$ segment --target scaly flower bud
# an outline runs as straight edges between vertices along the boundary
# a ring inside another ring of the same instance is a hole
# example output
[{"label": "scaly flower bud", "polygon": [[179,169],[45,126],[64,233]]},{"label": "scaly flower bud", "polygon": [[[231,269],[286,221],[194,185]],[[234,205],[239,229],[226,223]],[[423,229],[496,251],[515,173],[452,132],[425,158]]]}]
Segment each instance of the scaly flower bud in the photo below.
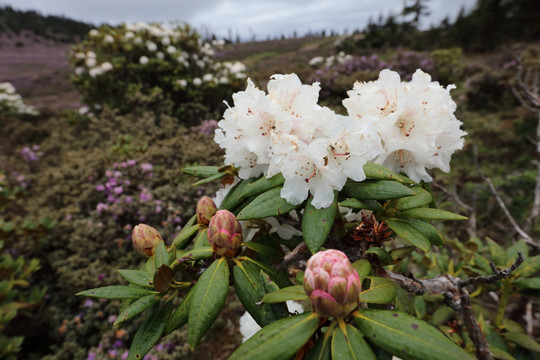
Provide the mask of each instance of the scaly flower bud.
[{"label": "scaly flower bud", "polygon": [[343,318],[355,309],[358,304],[358,299],[361,289],[361,283],[358,275],[356,271],[352,266],[347,257],[343,252],[336,250],[327,250],[314,254],[308,261],[304,276],[304,287],[306,294],[310,297],[314,311],[323,316],[328,317]]},{"label": "scaly flower bud", "polygon": [[198,202],[196,209],[197,222],[201,225],[207,226],[209,223],[213,215],[217,212],[217,208],[215,204],[211,198],[207,196],[203,196]]},{"label": "scaly flower bud", "polygon": [[153,255],[158,244],[163,239],[157,230],[145,224],[138,224],[133,230],[132,235],[132,239],[134,247],[136,248],[138,252],[149,257]]},{"label": "scaly flower bud", "polygon": [[236,250],[241,246],[242,240],[242,229],[240,223],[236,220],[236,216],[228,210],[218,210],[210,221],[208,231],[208,240],[212,245],[214,253],[223,256],[232,257],[236,254]]}]

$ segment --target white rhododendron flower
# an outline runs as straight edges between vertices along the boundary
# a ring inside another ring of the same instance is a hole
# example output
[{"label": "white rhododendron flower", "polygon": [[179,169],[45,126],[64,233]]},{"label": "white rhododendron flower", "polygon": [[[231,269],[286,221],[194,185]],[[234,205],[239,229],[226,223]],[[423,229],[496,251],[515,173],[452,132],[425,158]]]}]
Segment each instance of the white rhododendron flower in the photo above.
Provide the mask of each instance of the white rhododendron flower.
[{"label": "white rhododendron flower", "polygon": [[453,115],[457,104],[451,99],[450,92],[455,86],[451,85],[445,89],[436,82],[431,82],[431,77],[420,70],[416,71],[411,82],[401,82],[398,73],[383,69],[378,80],[373,82],[355,84],[353,90],[348,92],[349,98],[342,101],[352,119],[360,123],[371,123],[375,125],[383,143],[384,152],[375,159],[376,162],[396,172],[403,172],[416,181],[431,181],[432,177],[427,173],[427,169],[438,168],[448,173],[450,158],[454,151],[462,148],[464,141],[463,136],[467,134],[459,128],[463,124]]},{"label": "white rhododendron flower", "polygon": [[362,181],[366,178],[363,167],[368,161],[378,162],[396,172],[403,172],[416,181],[431,181],[427,169],[437,168],[448,172],[450,158],[453,152],[463,146],[463,137],[466,133],[460,130],[461,123],[453,114],[456,107],[449,94],[453,86],[444,88],[419,69],[410,82],[401,82],[398,73],[383,69],[378,80],[366,83],[356,83],[343,102],[350,116],[337,115],[329,108],[318,106],[319,84],[304,85],[295,74],[272,76],[268,84],[268,94],[260,90],[249,79],[246,90],[233,95],[234,106],[227,109],[216,131],[215,140],[225,151],[225,164],[237,166],[239,178],[244,179],[261,175],[270,177],[281,173],[285,180],[280,196],[293,205],[301,204],[311,193],[313,207],[325,208],[331,205],[334,199],[334,192],[342,189],[347,180]]}]

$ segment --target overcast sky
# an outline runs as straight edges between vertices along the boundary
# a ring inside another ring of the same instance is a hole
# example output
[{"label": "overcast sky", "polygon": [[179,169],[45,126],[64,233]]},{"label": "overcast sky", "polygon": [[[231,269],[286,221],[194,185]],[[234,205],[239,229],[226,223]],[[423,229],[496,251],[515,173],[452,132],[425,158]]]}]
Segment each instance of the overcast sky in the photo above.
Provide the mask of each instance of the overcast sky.
[{"label": "overcast sky", "polygon": [[[325,0],[150,0],[146,1],[134,0],[0,0],[0,5],[9,5],[20,10],[36,10],[46,15],[59,15],[96,24],[106,23],[115,25],[123,22],[128,23],[139,21],[154,22],[184,21],[204,32],[209,31],[221,37],[227,37],[231,31],[233,36],[239,35],[244,39],[251,39],[254,33],[259,40],[284,35],[291,35],[295,30],[299,36],[311,31],[332,30],[340,32],[364,28],[370,18],[377,19],[380,14],[387,15],[391,13],[398,14],[403,6],[404,0],[341,0],[337,1]],[[423,25],[437,24],[446,16],[454,19],[461,7],[472,8],[476,0],[429,0],[431,14]]]}]

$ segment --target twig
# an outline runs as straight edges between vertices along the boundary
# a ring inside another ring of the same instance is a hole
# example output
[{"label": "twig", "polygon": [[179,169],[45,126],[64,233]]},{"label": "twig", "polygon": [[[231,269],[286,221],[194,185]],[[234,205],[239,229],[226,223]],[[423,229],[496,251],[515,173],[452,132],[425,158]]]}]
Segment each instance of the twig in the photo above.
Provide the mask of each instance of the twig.
[{"label": "twig", "polygon": [[495,275],[487,276],[480,276],[464,280],[447,274],[433,279],[419,280],[399,274],[391,272],[387,272],[388,276],[403,289],[409,292],[419,295],[426,293],[435,294],[442,294],[444,297],[444,302],[461,316],[468,332],[475,346],[477,358],[483,360],[492,360],[493,356],[490,351],[488,343],[477,322],[472,309],[469,293],[466,289],[467,286],[483,283],[491,283],[507,277],[523,263],[524,259],[522,253],[518,252],[518,256],[515,262],[507,269],[497,270],[494,264],[490,262],[490,266]]}]

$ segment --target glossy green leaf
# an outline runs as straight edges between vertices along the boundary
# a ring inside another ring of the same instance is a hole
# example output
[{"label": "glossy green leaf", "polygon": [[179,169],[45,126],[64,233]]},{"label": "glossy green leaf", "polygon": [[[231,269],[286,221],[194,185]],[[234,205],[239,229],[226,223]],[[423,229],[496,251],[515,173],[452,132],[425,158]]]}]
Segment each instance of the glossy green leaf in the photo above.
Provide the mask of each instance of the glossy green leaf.
[{"label": "glossy green leaf", "polygon": [[505,339],[514,343],[522,347],[535,352],[540,353],[540,344],[539,344],[526,334],[518,332],[507,332],[503,334]]},{"label": "glossy green leaf", "polygon": [[191,167],[187,167],[181,170],[185,173],[193,176],[202,177],[206,177],[213,176],[219,174],[219,167],[215,166],[195,166]]},{"label": "glossy green leaf", "polygon": [[408,222],[400,219],[385,219],[385,221],[392,230],[400,237],[404,240],[408,242],[412,245],[426,252],[430,249],[430,242],[428,238],[421,232],[415,227]]},{"label": "glossy green leaf", "polygon": [[395,181],[385,180],[367,180],[357,183],[347,183],[340,192],[342,194],[349,197],[353,197],[360,200],[386,200],[415,195],[414,191],[407,186]]},{"label": "glossy green leaf", "polygon": [[454,343],[437,329],[428,323],[413,316],[400,312],[388,310],[365,309],[354,313],[356,325],[365,335],[371,342],[389,352],[404,359],[456,360],[470,359],[474,358],[470,354]]},{"label": "glossy green leaf", "polygon": [[363,167],[365,175],[369,178],[385,180],[394,180],[406,184],[415,184],[415,182],[407,177],[395,173],[383,166],[372,162],[367,162]]},{"label": "glossy green leaf", "polygon": [[504,360],[516,360],[514,357],[505,351],[496,347],[492,347],[491,345],[490,349],[491,353],[492,353],[495,359]]},{"label": "glossy green leaf", "polygon": [[284,302],[286,301],[293,300],[298,301],[309,300],[309,298],[305,292],[303,285],[294,285],[296,286],[291,286],[283,288],[271,293],[264,295],[262,301],[267,304]]},{"label": "glossy green leaf", "polygon": [[417,187],[413,187],[412,189],[415,193],[415,195],[403,198],[398,199],[395,204],[395,208],[400,211],[403,211],[424,206],[430,204],[433,199],[431,194],[421,188]]},{"label": "glossy green leaf", "polygon": [[389,254],[386,250],[381,247],[372,247],[367,250],[364,252],[370,254],[374,254],[378,257],[380,262],[383,266],[391,264],[393,261],[392,257]]},{"label": "glossy green leaf", "polygon": [[371,272],[371,265],[368,259],[361,259],[356,261],[352,264],[358,275],[361,281],[363,281],[366,276]]},{"label": "glossy green leaf", "polygon": [[258,253],[267,257],[267,258],[280,259],[281,257],[280,252],[277,248],[269,246],[264,245],[259,243],[256,243],[252,241],[248,241],[243,244],[246,248],[250,249]]},{"label": "glossy green leaf", "polygon": [[379,211],[383,210],[381,205],[378,201],[374,200],[363,200],[361,201],[357,199],[353,198],[349,198],[339,203],[339,206],[348,207],[348,208],[357,209],[365,209],[375,211]]},{"label": "glossy green leaf", "polygon": [[123,269],[117,270],[123,278],[132,284],[142,287],[153,288],[153,274],[148,273],[147,271],[139,270]]},{"label": "glossy green leaf", "polygon": [[190,250],[183,253],[178,257],[177,261],[182,262],[187,261],[191,261],[205,259],[209,258],[213,255],[213,251],[211,246],[204,246],[206,247],[202,247],[195,249]]},{"label": "glossy green leaf", "polygon": [[211,245],[208,240],[208,229],[206,228],[202,228],[204,229],[199,230],[195,239],[193,243],[193,249],[197,249],[203,247],[207,247]]},{"label": "glossy green leaf", "polygon": [[148,353],[161,337],[162,334],[167,324],[167,322],[172,310],[172,304],[168,302],[153,310],[147,317],[136,333],[130,348],[127,360],[141,360]]},{"label": "glossy green leaf", "polygon": [[221,173],[216,174],[200,180],[191,185],[193,186],[197,186],[209,183],[220,179],[228,175],[230,175],[229,174],[225,172],[221,172]]},{"label": "glossy green leaf", "polygon": [[516,280],[515,280],[513,284],[520,290],[529,289],[540,289],[540,277],[534,277],[532,278],[520,278]]},{"label": "glossy green leaf", "polygon": [[381,277],[367,277],[370,281],[369,288],[362,291],[359,296],[359,302],[382,304],[386,304],[393,301],[396,295],[397,290],[397,286],[391,281],[385,278]]},{"label": "glossy green leaf", "polygon": [[158,269],[163,265],[170,265],[170,253],[168,252],[164,242],[160,241],[157,246],[154,253],[154,265],[156,269]]},{"label": "glossy green leaf", "polygon": [[260,277],[260,268],[254,264],[249,262],[237,262],[233,269],[233,277],[236,293],[241,302],[249,313],[258,324],[263,327],[287,315],[287,309],[284,304],[272,307],[270,304],[257,304],[262,300],[265,293],[265,289]]},{"label": "glossy green leaf", "polygon": [[310,312],[281,319],[269,325],[262,329],[240,346],[229,358],[229,360],[280,359],[289,359],[304,345],[318,328],[319,320],[319,316]]},{"label": "glossy green leaf", "polygon": [[526,258],[525,259],[524,263],[517,269],[512,273],[517,276],[527,277],[531,276],[538,271],[540,271],[540,255],[535,256]]},{"label": "glossy green leaf", "polygon": [[194,292],[192,288],[183,298],[180,304],[173,313],[169,319],[166,328],[164,332],[165,335],[170,333],[186,324],[188,320],[189,310],[190,305]]},{"label": "glossy green leaf", "polygon": [[281,288],[284,288],[293,285],[292,283],[286,274],[278,271],[272,267],[268,265],[250,258],[248,257],[241,257],[237,259],[253,263],[261,270],[268,274],[273,281]]},{"label": "glossy green leaf", "polygon": [[244,199],[261,194],[269,190],[277,187],[282,185],[285,180],[282,174],[278,173],[270,178],[264,177],[264,176],[257,180],[249,183],[244,187],[242,191],[238,196],[240,199]]},{"label": "glossy green leaf", "polygon": [[240,220],[246,220],[263,218],[281,215],[289,213],[290,211],[299,207],[301,205],[292,205],[280,196],[281,186],[270,190],[258,196],[239,212],[237,219]]},{"label": "glossy green leaf", "polygon": [[369,360],[377,360],[377,358],[370,347],[356,328],[349,324],[347,324],[344,331],[339,327],[335,329],[332,339],[331,347],[332,359]]},{"label": "glossy green leaf", "polygon": [[437,246],[443,246],[445,242],[443,237],[435,227],[427,222],[423,220],[417,219],[408,219],[407,222],[418,230],[429,240],[432,245]]},{"label": "glossy green leaf", "polygon": [[416,208],[408,210],[396,214],[400,217],[404,217],[420,219],[433,220],[467,220],[468,218],[464,216],[447,211],[438,209],[430,208]]},{"label": "glossy green leaf", "polygon": [[302,221],[302,234],[305,242],[308,248],[313,254],[317,252],[323,244],[328,236],[333,226],[338,207],[337,202],[337,191],[334,194],[334,202],[327,208],[316,209],[312,204],[313,197],[310,196],[304,210]]},{"label": "glossy green leaf", "polygon": [[422,318],[425,316],[426,312],[426,303],[423,297],[421,296],[415,296],[414,301],[414,307],[416,315],[418,318]]},{"label": "glossy green leaf", "polygon": [[157,292],[135,287],[118,285],[120,286],[109,286],[97,288],[92,289],[83,291],[76,294],[76,295],[100,298],[113,299],[135,299],[151,294],[158,294]]},{"label": "glossy green leaf", "polygon": [[153,305],[159,302],[160,298],[159,296],[152,294],[140,298],[131,304],[120,313],[114,322],[112,326],[116,326],[121,324],[135,316],[139,314]]},{"label": "glossy green leaf", "polygon": [[187,226],[182,229],[182,230],[176,237],[173,241],[171,246],[172,248],[176,247],[177,248],[184,249],[189,244],[191,236],[204,227],[200,226],[202,225],[197,224],[187,227]]},{"label": "glossy green leaf", "polygon": [[240,197],[240,196],[248,185],[251,182],[255,181],[255,178],[248,178],[250,179],[245,179],[241,181],[232,187],[223,200],[219,208],[220,209],[226,209],[231,211],[241,204],[245,199]]},{"label": "glossy green leaf", "polygon": [[529,244],[528,246],[524,239],[521,239],[516,242],[506,249],[506,253],[509,258],[511,259],[506,265],[506,266],[510,266],[513,261],[517,258],[518,254],[520,251],[526,260],[529,256]]},{"label": "glossy green leaf", "polygon": [[229,268],[226,258],[220,258],[212,263],[201,276],[195,286],[193,297],[190,303],[188,321],[189,330],[188,331],[188,342],[191,349],[194,349],[204,334],[213,323],[221,311],[225,303],[229,286]]}]

